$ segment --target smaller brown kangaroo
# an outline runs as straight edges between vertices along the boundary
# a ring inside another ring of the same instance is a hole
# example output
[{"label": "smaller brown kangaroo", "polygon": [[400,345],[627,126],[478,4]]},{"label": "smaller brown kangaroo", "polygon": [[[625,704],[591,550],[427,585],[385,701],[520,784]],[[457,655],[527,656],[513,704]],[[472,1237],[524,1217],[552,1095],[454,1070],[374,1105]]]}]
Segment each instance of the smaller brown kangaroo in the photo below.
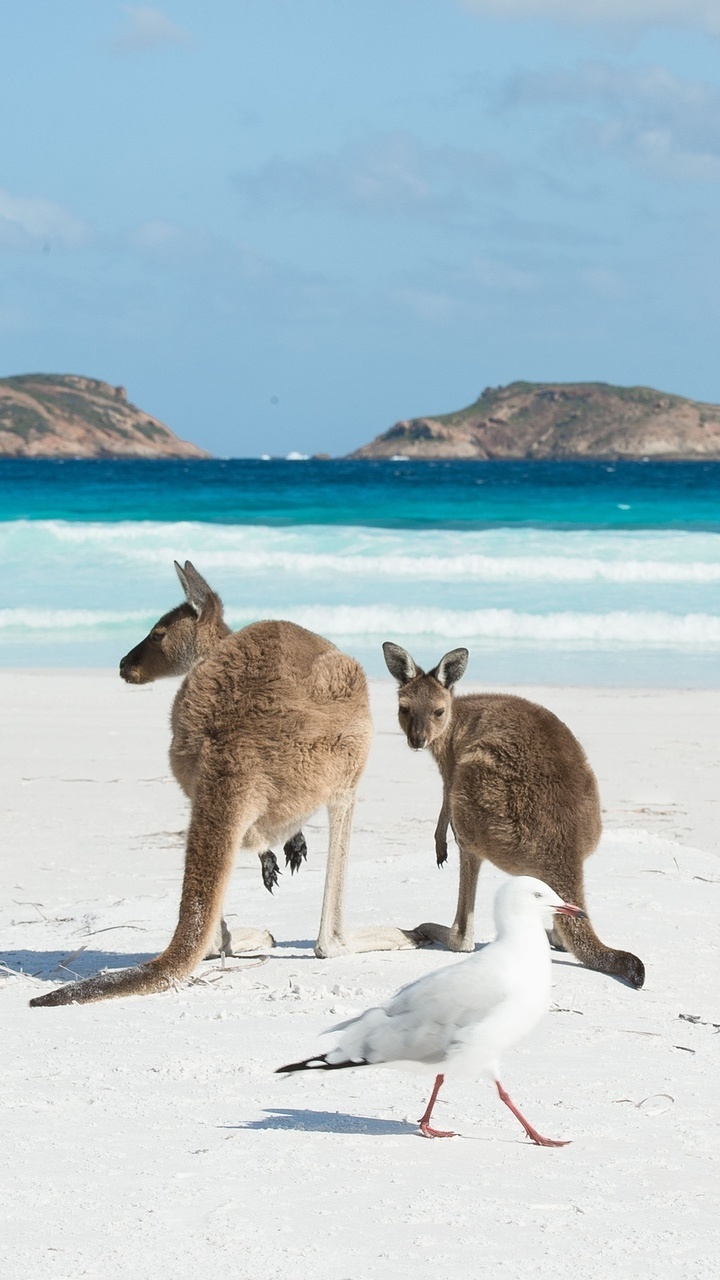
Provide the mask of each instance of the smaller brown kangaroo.
[{"label": "smaller brown kangaroo", "polygon": [[215,941],[215,948],[245,950],[273,944],[271,934],[261,929],[234,931],[231,938],[220,914],[237,847],[260,854],[264,872],[272,843],[283,842],[291,869],[302,861],[305,843],[300,831],[304,820],[322,805],[327,806],[330,827],[328,859],[316,954],[321,958],[348,952],[414,947],[414,937],[398,928],[378,926],[347,932],[343,912],[346,866],[356,790],[370,747],[371,725],[366,678],[360,665],[328,641],[288,621],[261,621],[233,633],[224,620],[222,601],[189,561],[175,566],[187,600],[161,617],[146,637],[120,661],[120,676],[132,685],[187,673],[173,702],[170,763],[175,778],[191,802],[182,893],[177,926],[167,949],[149,963],[69,983],[29,1002],[34,1006],[54,1006],[164,990],[189,974]]},{"label": "smaller brown kangaroo", "polygon": [[[602,829],[597,781],[580,745],[567,726],[549,710],[514,695],[478,694],[453,697],[452,690],[466,670],[469,653],[464,647],[450,651],[426,674],[401,646],[387,641],[383,646],[386,665],[399,684],[399,721],[412,750],[430,749],[443,779],[443,801],[435,833],[436,859],[441,866],[447,858],[447,829],[450,824],[460,852],[459,897],[452,927],[431,923],[420,925],[416,933],[456,951],[474,950],[474,909],[478,876],[484,858],[508,874],[533,876],[549,884],[562,897],[585,909],[583,862],[596,848]],[[646,974],[641,960],[632,953],[609,948],[596,936],[589,919],[557,918],[550,941],[573,954],[586,966],[621,978],[634,987],[641,988]]]}]

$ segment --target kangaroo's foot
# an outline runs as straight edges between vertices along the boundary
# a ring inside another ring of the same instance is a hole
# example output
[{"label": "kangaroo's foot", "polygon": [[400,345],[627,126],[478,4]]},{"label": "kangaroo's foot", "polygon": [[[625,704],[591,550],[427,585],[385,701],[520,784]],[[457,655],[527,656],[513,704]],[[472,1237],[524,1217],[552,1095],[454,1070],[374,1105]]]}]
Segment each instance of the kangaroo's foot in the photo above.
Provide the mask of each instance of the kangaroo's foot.
[{"label": "kangaroo's foot", "polygon": [[434,943],[438,943],[442,946],[454,952],[472,952],[474,948],[474,939],[472,934],[461,934],[454,925],[450,927],[431,922],[425,922],[417,927],[413,932],[418,940],[417,945],[428,945]]},{"label": "kangaroo's foot", "polygon": [[340,955],[348,954],[352,949],[349,945],[346,938],[336,935],[329,935],[317,939],[314,948],[314,952],[317,958],[324,959],[333,958]]},{"label": "kangaroo's foot", "polygon": [[335,935],[318,939],[315,946],[315,953],[318,958],[330,958],[342,954],[407,949],[413,949],[422,944],[417,939],[413,930],[405,930],[391,926],[374,926],[347,931],[342,937]]},{"label": "kangaroo's foot", "polygon": [[553,928],[547,931],[547,935],[549,943],[552,949],[561,952],[566,952],[567,949],[557,931]]},{"label": "kangaroo's foot", "polygon": [[406,930],[392,926],[370,926],[349,931],[347,938],[349,949],[353,952],[379,951],[409,949],[414,949],[419,945],[414,930]]},{"label": "kangaroo's foot", "polygon": [[258,855],[261,865],[261,872],[264,885],[271,894],[273,890],[278,884],[278,878],[281,873],[277,859],[275,855],[270,849]]},{"label": "kangaroo's foot", "polygon": [[307,846],[302,830],[290,838],[283,846],[285,855],[286,865],[289,866],[292,874],[299,870],[302,863],[307,857]]},{"label": "kangaroo's foot", "polygon": [[211,944],[204,958],[209,959],[216,959],[222,954],[229,956],[238,955],[244,952],[269,949],[275,945],[275,941],[271,934],[265,929],[257,928],[241,928],[230,930],[223,917],[218,925]]}]

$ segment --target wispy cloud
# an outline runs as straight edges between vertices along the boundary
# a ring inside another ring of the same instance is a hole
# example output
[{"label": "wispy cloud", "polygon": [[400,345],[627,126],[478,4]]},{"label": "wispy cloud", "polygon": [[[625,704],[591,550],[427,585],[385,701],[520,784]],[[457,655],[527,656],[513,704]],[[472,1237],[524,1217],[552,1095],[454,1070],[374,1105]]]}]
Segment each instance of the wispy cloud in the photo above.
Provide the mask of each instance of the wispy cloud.
[{"label": "wispy cloud", "polygon": [[620,67],[595,62],[575,70],[520,74],[506,85],[506,101],[509,105],[534,107],[564,105],[581,109],[572,122],[573,137],[587,152],[598,154],[614,154],[663,178],[679,181],[715,181],[720,179],[720,90],[711,85],[681,79],[663,67]]},{"label": "wispy cloud", "polygon": [[61,206],[49,200],[33,197],[15,196],[0,188],[0,244],[11,248],[30,250],[55,248],[74,249],[86,246],[94,237],[89,225]]},{"label": "wispy cloud", "polygon": [[378,135],[369,141],[348,144],[334,152],[319,153],[302,160],[273,159],[252,172],[236,176],[233,183],[250,207],[287,209],[291,207],[337,207],[347,212],[387,216],[415,216],[434,217],[449,210],[466,211],[489,189],[508,185],[509,175],[505,162],[496,153],[466,150],[450,146],[429,147],[408,133],[395,132]]},{"label": "wispy cloud", "polygon": [[146,51],[175,46],[187,46],[190,42],[188,34],[159,10],[149,7],[124,5],[123,9],[128,18],[111,42],[113,52],[125,54]]},{"label": "wispy cloud", "polygon": [[180,272],[184,285],[195,299],[203,297],[203,307],[216,314],[235,315],[250,313],[256,317],[281,314],[286,318],[318,318],[336,314],[343,303],[342,289],[323,274],[268,255],[249,242],[233,240],[196,226],[187,227],[169,221],[157,220],[140,224],[126,232],[121,246],[139,266],[144,278],[177,279]]},{"label": "wispy cloud", "polygon": [[462,7],[488,17],[507,20],[542,20],[577,26],[596,24],[638,28],[643,27],[674,26],[698,29],[715,34],[720,34],[720,5],[717,0],[459,0]]}]

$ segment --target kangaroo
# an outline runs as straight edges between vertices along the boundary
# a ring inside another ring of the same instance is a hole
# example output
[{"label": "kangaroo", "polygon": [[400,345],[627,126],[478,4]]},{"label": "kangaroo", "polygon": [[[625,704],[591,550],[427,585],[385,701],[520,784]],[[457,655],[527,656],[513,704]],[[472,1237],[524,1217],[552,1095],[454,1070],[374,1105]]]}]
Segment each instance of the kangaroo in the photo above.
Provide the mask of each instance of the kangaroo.
[{"label": "kangaroo", "polygon": [[[474,909],[479,871],[484,858],[508,874],[534,876],[550,884],[559,895],[585,909],[583,863],[596,847],[602,830],[597,782],[581,746],[567,726],[550,711],[515,695],[477,694],[453,698],[452,689],[465,672],[469,656],[466,648],[451,650],[426,674],[398,644],[387,642],[382,646],[387,667],[399,684],[399,721],[412,750],[430,749],[443,779],[443,801],[435,833],[436,858],[439,866],[447,859],[447,829],[449,823],[459,847],[460,869],[458,904],[452,927],[426,922],[415,933],[457,951],[474,950]],[[646,977],[643,964],[633,953],[611,949],[600,941],[587,918],[557,918],[550,941],[571,952],[588,967],[619,977],[638,989]]]},{"label": "kangaroo", "polygon": [[[328,860],[316,954],[323,958],[346,952],[415,946],[413,936],[398,929],[380,927],[346,932],[343,911],[346,865],[356,788],[366,762],[372,733],[366,681],[361,666],[326,640],[288,621],[261,621],[233,634],[224,620],[221,600],[189,561],[175,567],[187,600],[161,617],[146,637],[120,661],[120,674],[129,684],[142,684],[167,676],[187,674],[172,704],[170,762],[173,774],[191,802],[179,920],[169,946],[154,960],[133,968],[101,974],[57,988],[30,1002],[33,1006],[50,1006],[160,991],[188,975],[207,950],[218,922],[236,846],[258,853],[299,834],[304,820],[321,805],[327,805],[330,827]],[[268,931],[253,929],[232,933],[233,951],[273,945]]]}]

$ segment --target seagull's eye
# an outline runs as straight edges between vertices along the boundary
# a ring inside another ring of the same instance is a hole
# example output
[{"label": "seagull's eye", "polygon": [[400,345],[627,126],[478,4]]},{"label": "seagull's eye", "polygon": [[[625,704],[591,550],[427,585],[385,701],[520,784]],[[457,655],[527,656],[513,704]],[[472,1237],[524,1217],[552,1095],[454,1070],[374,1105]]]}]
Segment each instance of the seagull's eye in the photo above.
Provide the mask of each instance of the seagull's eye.
[{"label": "seagull's eye", "polygon": [[535,891],[534,896],[537,899],[541,899],[542,895],[540,891]]}]

